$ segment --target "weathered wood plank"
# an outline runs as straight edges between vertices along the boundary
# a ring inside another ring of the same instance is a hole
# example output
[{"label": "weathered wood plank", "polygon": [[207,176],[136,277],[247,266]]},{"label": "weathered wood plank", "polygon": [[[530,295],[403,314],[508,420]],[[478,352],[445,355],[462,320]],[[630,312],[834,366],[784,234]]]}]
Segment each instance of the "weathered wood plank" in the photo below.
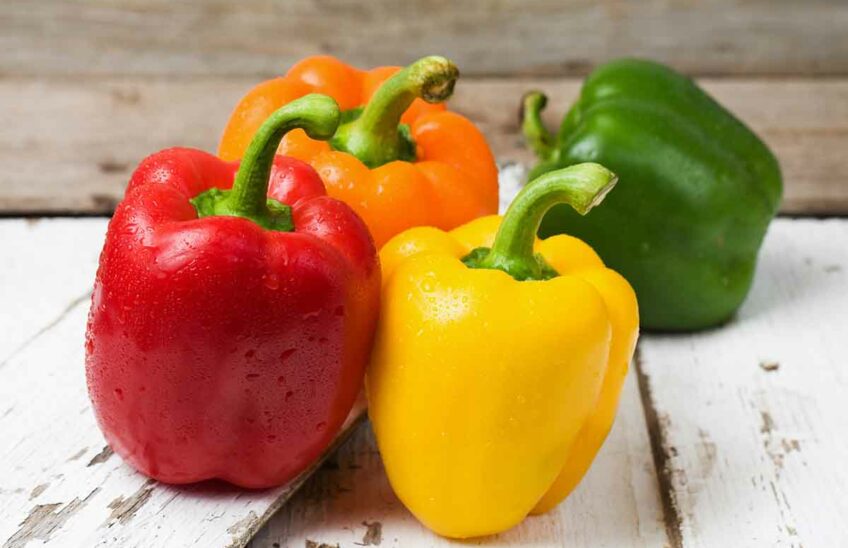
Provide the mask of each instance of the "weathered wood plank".
[{"label": "weathered wood plank", "polygon": [[770,227],[751,295],[736,319],[722,328],[695,335],[643,337],[640,343],[641,381],[656,415],[655,423],[664,475],[671,488],[670,500],[684,546],[844,546],[848,541],[848,474],[844,465],[848,452],[846,407],[848,338],[848,292],[848,220],[790,220],[780,219]]},{"label": "weathered wood plank", "polygon": [[[105,219],[61,219],[40,221],[0,220],[0,252],[12,267],[0,269],[0,293],[4,313],[0,317],[0,461],[0,544],[5,548],[22,548],[30,542],[55,546],[241,546],[296,489],[302,479],[280,488],[261,491],[246,491],[215,484],[176,488],[149,481],[113,456],[97,428],[87,396],[83,370],[83,340],[90,290],[106,224]],[[359,405],[343,431],[350,432],[364,408]]]},{"label": "weathered wood plank", "polygon": [[390,63],[403,64],[430,52],[443,52],[455,58],[468,75],[518,74],[571,75],[585,73],[590,66],[615,56],[648,56],[697,74],[820,75],[848,73],[848,41],[844,40],[848,21],[848,4],[839,0],[792,2],[713,0],[623,2],[619,0],[561,2],[554,0],[491,0],[475,2],[316,0],[292,0],[285,2],[216,0],[212,1],[122,0],[117,1],[5,0],[0,5],[0,74],[23,75],[131,74],[136,75],[270,75],[306,55],[323,52],[339,55],[363,66]]},{"label": "weathered wood plank", "polygon": [[[627,379],[617,420],[611,433],[589,473],[574,493],[563,503],[546,515],[529,518],[515,528],[503,534],[464,544],[493,546],[585,547],[606,546],[655,547],[664,545],[666,541],[656,479],[648,445],[647,432],[633,372]],[[403,548],[444,547],[456,544],[431,533],[408,512],[394,494],[385,475],[370,427],[366,423],[339,451],[256,536],[250,546],[256,548],[326,546],[353,547],[359,545],[376,545]]]},{"label": "weathered wood plank", "polygon": [[[167,146],[182,145],[214,150],[229,112],[241,94],[257,81],[253,78],[215,78],[180,80],[125,78],[79,79],[49,79],[11,78],[0,81],[0,118],[0,163],[5,166],[0,176],[0,212],[64,212],[109,213],[120,196],[133,167],[146,155]],[[844,157],[848,146],[848,78],[816,80],[702,80],[707,89],[759,132],[774,149],[783,165],[786,183],[783,213],[839,214],[848,212],[848,163]],[[578,92],[580,83],[577,79],[462,79],[451,105],[481,124],[500,162],[532,162],[532,155],[522,146],[518,128],[518,105],[522,93],[533,87],[546,91],[552,98],[547,117],[553,127]]]}]

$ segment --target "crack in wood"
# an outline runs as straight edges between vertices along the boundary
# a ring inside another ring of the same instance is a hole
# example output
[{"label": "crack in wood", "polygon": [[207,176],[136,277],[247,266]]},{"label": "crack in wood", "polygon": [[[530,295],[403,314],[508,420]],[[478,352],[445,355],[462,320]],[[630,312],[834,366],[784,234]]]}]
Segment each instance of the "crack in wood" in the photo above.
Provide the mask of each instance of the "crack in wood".
[{"label": "crack in wood", "polygon": [[0,361],[0,369],[1,369],[43,335],[60,323],[66,317],[78,306],[89,299],[92,294],[92,290],[88,290],[83,294],[73,299],[57,317],[41,328],[34,334],[28,338],[16,348],[2,361]]},{"label": "crack in wood", "polygon": [[338,543],[334,544],[330,544],[321,542],[318,542],[307,539],[305,542],[305,548],[340,548],[340,545]]},{"label": "crack in wood", "polygon": [[88,448],[82,448],[74,454],[67,459],[68,462],[71,462],[77,460],[83,456],[88,450]]},{"label": "crack in wood", "polygon": [[642,363],[640,350],[637,344],[634,359],[639,391],[648,432],[651,449],[659,488],[664,522],[669,543],[672,548],[682,548],[682,520],[674,486],[671,460],[676,452],[673,447],[668,446],[668,419],[661,420],[655,405],[649,376],[645,373]]},{"label": "crack in wood", "polygon": [[256,512],[250,511],[247,515],[227,528],[227,533],[233,537],[227,548],[237,548],[244,545],[253,535],[258,528],[257,522],[258,518]]},{"label": "crack in wood", "polygon": [[362,524],[366,527],[366,531],[362,539],[361,543],[354,543],[361,546],[381,545],[382,540],[382,523],[378,521],[372,522],[363,521]]},{"label": "crack in wood", "polygon": [[111,527],[116,523],[122,525],[126,525],[147,502],[151,496],[156,484],[155,480],[149,479],[132,495],[126,499],[122,496],[118,496],[107,505],[112,511],[103,526],[107,527]]},{"label": "crack in wood", "polygon": [[108,460],[114,453],[110,446],[107,445],[96,455],[87,463],[86,467],[90,467],[95,465],[100,464]]},{"label": "crack in wood", "polygon": [[108,160],[103,160],[97,163],[97,166],[101,173],[108,174],[124,173],[128,171],[131,166],[126,162],[122,162],[106,159]]},{"label": "crack in wood", "polygon": [[88,502],[100,489],[99,487],[92,490],[84,499],[75,498],[67,504],[61,503],[40,504],[32,508],[26,518],[19,525],[19,529],[4,543],[3,548],[25,548],[31,541],[39,540],[45,543],[50,540],[53,533],[62,528],[68,519],[84,507]]},{"label": "crack in wood", "polygon": [[31,494],[30,492],[29,500],[33,500],[39,496],[49,487],[50,483],[44,483],[38,485],[32,489]]}]

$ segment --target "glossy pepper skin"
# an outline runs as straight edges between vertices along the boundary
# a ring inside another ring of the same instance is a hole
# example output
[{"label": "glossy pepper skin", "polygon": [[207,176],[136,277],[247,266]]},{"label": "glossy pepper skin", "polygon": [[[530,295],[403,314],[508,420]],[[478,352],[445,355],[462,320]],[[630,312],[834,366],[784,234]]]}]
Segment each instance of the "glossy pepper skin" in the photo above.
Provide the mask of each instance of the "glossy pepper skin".
[{"label": "glossy pepper skin", "polygon": [[446,110],[443,103],[452,93],[459,71],[448,59],[434,56],[423,58],[403,69],[396,67],[380,67],[367,71],[356,69],[332,57],[318,56],[304,59],[292,67],[286,75],[259,84],[244,96],[233,111],[220,142],[219,154],[223,159],[234,160],[240,159],[255,130],[271,112],[290,101],[307,93],[323,93],[335,98],[343,110],[343,123],[330,141],[313,140],[301,131],[293,131],[283,139],[279,153],[309,162],[320,173],[330,196],[346,201],[366,221],[379,249],[392,235],[414,226],[433,226],[450,229],[477,217],[498,212],[497,171],[493,156],[482,134],[467,118]]},{"label": "glossy pepper skin", "polygon": [[543,513],[563,500],[585,474],[612,425],[620,391],[638,334],[638,307],[633,290],[621,276],[606,268],[590,247],[572,236],[559,235],[541,241],[534,238],[543,213],[554,203],[568,203],[585,214],[615,182],[612,174],[598,164],[583,164],[545,175],[524,188],[505,215],[481,218],[448,232],[428,227],[413,228],[393,238],[381,251],[384,279],[380,321],[366,381],[370,416],[389,480],[400,499],[421,522],[444,537],[464,538],[497,533],[516,525],[529,513]]},{"label": "glossy pepper skin", "polygon": [[89,392],[100,427],[112,448],[137,470],[162,482],[182,484],[216,477],[249,489],[280,485],[301,472],[329,445],[349,412],[361,387],[374,330],[379,299],[380,270],[374,245],[364,224],[346,204],[326,196],[319,176],[304,162],[274,155],[279,135],[294,127],[303,128],[316,138],[330,137],[338,121],[338,108],[328,96],[309,96],[276,112],[261,130],[240,167],[198,150],[182,148],[168,149],[146,158],[135,172],[108,228],[96,278],[86,338],[86,372]]},{"label": "glossy pepper skin", "polygon": [[524,130],[528,140],[542,158],[530,177],[574,163],[596,160],[617,173],[621,179],[615,193],[587,219],[580,218],[566,207],[555,207],[542,223],[540,236],[565,233],[581,238],[597,250],[606,263],[629,279],[639,297],[643,327],[661,330],[693,330],[717,325],[729,319],[745,299],[752,281],[758,251],[769,223],[778,210],[782,189],[781,171],[773,154],[755,134],[685,76],[654,62],[626,59],[599,66],[586,80],[579,98],[564,119],[556,137],[547,134],[538,115],[546,100],[539,92],[525,95]]}]

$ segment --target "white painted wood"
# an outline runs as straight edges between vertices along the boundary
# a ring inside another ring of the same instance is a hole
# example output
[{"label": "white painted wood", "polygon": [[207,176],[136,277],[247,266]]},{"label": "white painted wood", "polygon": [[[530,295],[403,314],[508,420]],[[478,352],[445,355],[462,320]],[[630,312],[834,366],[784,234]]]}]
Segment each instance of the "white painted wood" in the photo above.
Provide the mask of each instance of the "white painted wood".
[{"label": "white painted wood", "polygon": [[848,220],[778,220],[770,227],[752,292],[737,318],[724,327],[696,335],[645,336],[640,343],[641,366],[657,416],[658,435],[681,537],[684,546],[848,546],[848,397]]},{"label": "white painted wood", "polygon": [[[643,393],[656,414],[656,440],[670,487],[672,521],[685,546],[836,546],[848,543],[848,477],[844,463],[848,457],[846,404],[848,337],[848,220],[778,220],[773,224],[766,241],[753,291],[737,319],[723,328],[696,335],[643,336],[640,347]],[[0,545],[61,546],[241,546],[288,491],[247,492],[211,484],[177,489],[150,483],[107,452],[92,417],[83,385],[82,346],[87,293],[105,227],[105,219],[0,220],[0,254],[7,258],[0,272],[0,352]],[[491,545],[578,546],[662,545],[666,541],[639,396],[631,375],[625,389],[619,420],[591,472],[572,497],[551,514],[531,519],[512,531],[485,541]],[[388,487],[368,430],[362,427],[355,437],[257,537],[255,547],[306,546],[306,540],[348,546],[376,541],[379,521],[381,542],[391,546],[439,546],[447,543],[423,530],[399,504]]]},{"label": "white painted wood", "polygon": [[[6,258],[0,273],[1,314],[0,329],[0,461],[0,546],[11,548],[47,544],[60,547],[125,546],[241,546],[293,492],[301,480],[279,488],[262,491],[246,491],[213,483],[181,488],[169,487],[146,479],[110,453],[94,421],[84,384],[83,343],[89,293],[106,224],[106,219],[65,219],[48,221],[0,220],[0,255]],[[344,429],[348,432],[363,409],[361,402]]]},{"label": "white painted wood", "polygon": [[574,493],[561,505],[546,515],[528,518],[516,528],[501,535],[459,543],[455,543],[437,536],[426,529],[403,507],[388,484],[369,424],[363,424],[352,439],[340,449],[337,455],[305,484],[303,488],[257,535],[251,543],[252,548],[336,546],[340,548],[379,544],[384,547],[415,548],[462,545],[560,547],[656,547],[665,544],[665,531],[644,418],[633,373],[626,382],[618,418],[610,435],[589,473]]}]

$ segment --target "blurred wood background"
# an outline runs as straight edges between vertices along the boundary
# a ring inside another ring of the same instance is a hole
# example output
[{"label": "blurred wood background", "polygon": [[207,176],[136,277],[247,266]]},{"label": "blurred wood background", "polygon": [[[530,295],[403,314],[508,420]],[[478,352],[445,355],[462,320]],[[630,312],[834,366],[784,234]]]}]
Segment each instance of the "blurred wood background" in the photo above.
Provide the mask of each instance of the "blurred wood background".
[{"label": "blurred wood background", "polygon": [[763,136],[780,158],[786,181],[784,213],[833,214],[848,210],[848,89],[848,3],[843,0],[787,1],[678,0],[622,1],[491,0],[474,2],[415,0],[410,2],[329,0],[166,1],[118,0],[109,1],[5,0],[0,5],[0,141],[0,214],[108,214],[113,209],[134,166],[146,155],[167,146],[184,145],[213,150],[229,112],[239,97],[256,82],[282,73],[298,58],[324,52],[358,65],[405,64],[425,54],[440,53],[455,59],[463,74],[451,105],[481,124],[500,162],[531,162],[518,133],[517,109],[520,97],[528,88],[540,88],[553,98],[546,117],[554,125],[577,94],[582,77],[598,63],[619,56],[640,56],[660,60],[701,79],[706,88]]},{"label": "blurred wood background", "polygon": [[522,92],[539,87],[553,98],[547,116],[554,125],[577,94],[582,76],[598,63],[619,56],[641,56],[659,60],[702,79],[705,87],[762,135],[779,156],[786,178],[784,213],[832,214],[848,210],[848,163],[842,160],[848,145],[848,2],[837,0],[788,1],[670,0],[647,2],[523,0],[460,2],[416,0],[410,2],[321,0],[270,1],[4,0],[0,7],[0,159],[6,167],[0,175],[0,212],[7,214],[108,214],[119,199],[133,167],[146,155],[166,146],[183,145],[213,150],[229,112],[240,96],[255,82],[284,72],[297,58],[326,52],[363,67],[381,64],[404,64],[425,54],[440,53],[455,59],[463,74],[452,105],[481,124],[500,162],[531,162],[518,133],[517,109]]}]

